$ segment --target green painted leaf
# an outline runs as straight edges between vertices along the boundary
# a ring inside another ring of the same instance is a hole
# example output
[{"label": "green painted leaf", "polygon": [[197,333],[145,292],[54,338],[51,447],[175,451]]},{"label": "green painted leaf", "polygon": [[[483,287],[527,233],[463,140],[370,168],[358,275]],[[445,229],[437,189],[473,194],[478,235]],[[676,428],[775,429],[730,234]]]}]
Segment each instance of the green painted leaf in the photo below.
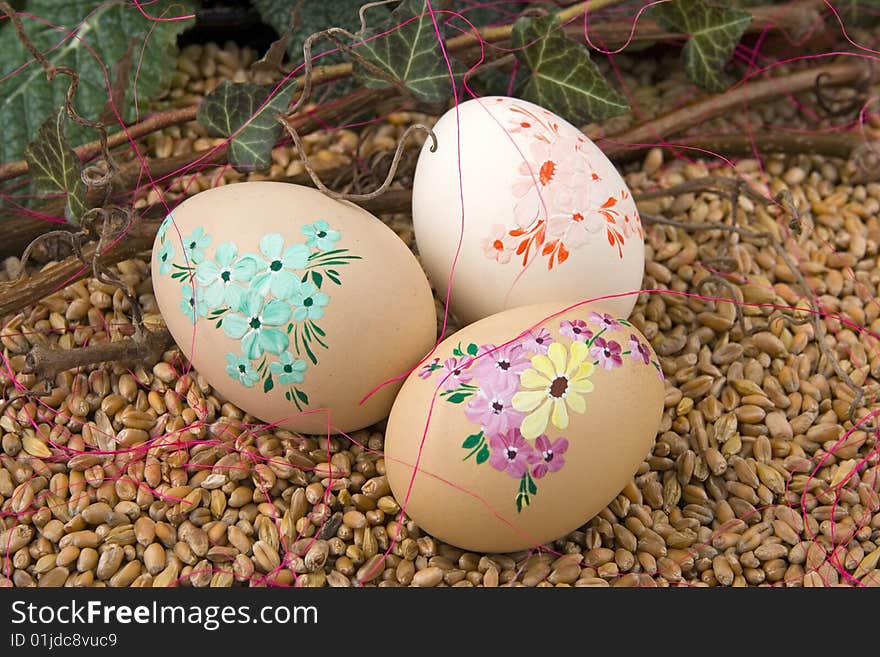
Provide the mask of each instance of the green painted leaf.
[{"label": "green painted leaf", "polygon": [[312,280],[316,287],[321,288],[323,281],[323,277],[320,273],[316,271],[312,271],[311,276]]},{"label": "green painted leaf", "polygon": [[513,47],[517,49],[516,56],[531,72],[522,93],[527,100],[533,101],[562,116],[576,125],[607,118],[629,111],[629,106],[625,98],[608,83],[590,57],[587,47],[566,37],[561,30],[559,19],[551,15],[539,18],[521,17],[514,25],[512,37]]},{"label": "green painted leaf", "polygon": [[307,405],[309,404],[309,399],[306,393],[298,389],[295,389],[295,393],[298,399],[303,403]]},{"label": "green painted leaf", "polygon": [[527,505],[527,497],[525,497],[523,493],[518,493],[516,497],[516,502],[517,512],[521,512],[523,506],[524,500]]},{"label": "green painted leaf", "polygon": [[537,488],[535,483],[530,474],[526,472],[526,481],[528,492],[533,495],[537,493]]},{"label": "green painted leaf", "polygon": [[[354,49],[370,66],[356,62],[354,68],[355,79],[368,88],[387,88],[395,82],[409,91],[418,99],[427,102],[441,102],[446,100],[451,92],[450,75],[444,59],[432,17],[424,0],[403,0],[392,13],[388,21],[383,22],[372,34],[380,36],[357,43]],[[442,23],[442,15],[437,19]]]},{"label": "green painted leaf", "polygon": [[66,138],[65,131],[66,111],[62,105],[44,123],[39,130],[36,139],[28,144],[24,153],[38,193],[66,194],[65,217],[70,224],[78,225],[83,214],[86,210],[85,199],[85,186],[81,177],[81,163]]},{"label": "green painted leaf", "polygon": [[476,356],[478,352],[479,348],[477,344],[473,343],[469,343],[466,349],[466,350],[468,354],[472,356]]},{"label": "green painted leaf", "polygon": [[309,344],[303,339],[302,343],[308,357],[312,362],[313,364],[317,365],[317,359],[315,355],[311,349]]},{"label": "green painted leaf", "polygon": [[290,401],[292,399],[290,390],[286,390],[284,394],[285,394],[285,398]]},{"label": "green painted leaf", "polygon": [[472,393],[457,392],[445,398],[447,402],[456,403],[460,403],[469,397]]},{"label": "green painted leaf", "polygon": [[230,162],[239,171],[266,170],[272,163],[271,152],[283,129],[276,116],[287,108],[295,87],[295,82],[291,81],[278,89],[273,84],[237,83],[226,80],[207,96],[199,108],[197,118],[212,137],[231,137],[228,153]]},{"label": "green painted leaf", "polygon": [[488,460],[490,456],[490,452],[487,445],[483,445],[483,447],[479,451],[476,456],[476,463],[481,464]]},{"label": "green painted leaf", "polygon": [[691,36],[683,50],[686,73],[690,81],[710,91],[721,92],[729,85],[722,68],[728,61],[751,20],[751,13],[736,8],[711,5],[704,0],[673,0],[652,7],[654,14],[663,27],[669,30],[686,33]]},{"label": "green painted leaf", "polygon": [[274,388],[274,383],[273,378],[271,374],[265,379],[263,389],[264,389],[264,393],[268,393],[270,391]]},{"label": "green painted leaf", "polygon": [[457,357],[463,356],[465,354],[464,353],[461,348],[461,344],[459,343],[453,350],[453,355]]},{"label": "green painted leaf", "polygon": [[475,434],[471,435],[466,438],[462,444],[463,449],[472,449],[476,447],[482,439],[483,435],[482,431]]},{"label": "green painted leaf", "polygon": [[326,332],[313,322],[311,322],[311,327],[314,333],[323,337],[326,336]]},{"label": "green painted leaf", "polygon": [[[110,95],[106,75],[110,76],[111,85],[126,72],[114,69],[113,64],[123,59],[134,42],[136,73],[129,71],[124,104],[119,109],[125,122],[135,121],[139,112],[149,111],[152,102],[167,89],[175,66],[177,35],[192,25],[192,20],[155,21],[144,16],[132,2],[98,2],[91,0],[28,0],[26,14],[40,17],[40,21],[21,15],[24,29],[36,46],[57,66],[68,66],[79,72],[80,80],[75,100],[77,111],[92,121],[100,116]],[[70,79],[60,74],[50,84],[42,66],[35,62],[19,41],[15,32],[4,19],[0,33],[0,123],[3,127],[3,137],[0,141],[0,162],[22,158],[26,144],[34,138],[43,122],[64,102]],[[156,0],[148,3],[141,3],[143,11],[152,16],[182,16],[191,13],[190,0]],[[73,146],[98,139],[98,132],[67,121],[67,136]]]}]

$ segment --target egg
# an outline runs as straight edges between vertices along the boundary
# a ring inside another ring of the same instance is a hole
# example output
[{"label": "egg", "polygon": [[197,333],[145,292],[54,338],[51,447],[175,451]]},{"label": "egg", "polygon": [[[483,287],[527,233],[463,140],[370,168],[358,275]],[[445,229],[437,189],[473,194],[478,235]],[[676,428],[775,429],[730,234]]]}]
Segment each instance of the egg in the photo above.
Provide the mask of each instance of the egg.
[{"label": "egg", "polygon": [[[297,432],[326,434],[360,429],[386,417],[402,379],[436,341],[436,313],[430,286],[414,255],[393,231],[369,213],[353,204],[334,200],[311,188],[275,182],[248,182],[215,188],[198,194],[181,203],[160,226],[153,249],[152,276],[158,308],[181,351],[216,390],[244,410],[262,420]],[[378,387],[397,376],[397,382]]]},{"label": "egg", "polygon": [[385,446],[386,472],[391,489],[407,515],[429,534],[459,547],[477,552],[506,552],[529,548],[561,538],[589,520],[620,493],[653,447],[664,407],[663,374],[656,356],[644,336],[628,322],[592,305],[563,306],[552,303],[519,307],[482,319],[444,340],[429,359],[409,376],[396,399],[387,426]]},{"label": "egg", "polygon": [[[433,128],[438,143],[434,153],[429,139],[420,152],[413,184],[413,217],[415,234],[423,264],[436,290],[445,296],[454,269],[449,304],[457,316],[466,324],[508,308],[547,301],[596,301],[612,314],[628,318],[636,301],[644,266],[644,240],[639,214],[628,187],[607,157],[579,130],[550,111],[523,100],[505,97],[485,97],[467,101],[446,112]],[[626,295],[600,300],[596,298],[616,294]]]}]

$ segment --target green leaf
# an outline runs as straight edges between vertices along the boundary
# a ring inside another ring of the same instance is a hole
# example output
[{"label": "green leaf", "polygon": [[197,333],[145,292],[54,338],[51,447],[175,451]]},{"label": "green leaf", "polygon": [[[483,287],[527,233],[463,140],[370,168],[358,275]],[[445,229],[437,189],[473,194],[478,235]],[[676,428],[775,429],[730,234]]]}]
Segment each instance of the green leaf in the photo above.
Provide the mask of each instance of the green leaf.
[{"label": "green leaf", "polygon": [[[389,19],[373,32],[376,38],[369,38],[355,45],[355,52],[365,60],[367,65],[355,61],[354,77],[366,87],[378,89],[396,85],[404,87],[418,99],[429,103],[446,101],[451,91],[450,74],[444,59],[432,17],[424,0],[403,0],[392,13]],[[436,17],[442,26],[442,14]]]},{"label": "green leaf", "polygon": [[459,343],[453,350],[453,355],[457,357],[460,357],[464,355],[464,353],[461,348],[461,344]]},{"label": "green leaf", "polygon": [[476,356],[478,352],[479,348],[477,344],[473,343],[469,343],[471,344],[468,344],[466,350],[468,354],[472,356]]},{"label": "green leaf", "polygon": [[535,483],[528,471],[525,476],[526,478],[527,489],[529,493],[533,495],[537,493],[537,488]]},{"label": "green leaf", "polygon": [[512,38],[517,57],[532,72],[523,90],[523,96],[562,116],[576,125],[607,118],[629,111],[629,106],[625,98],[608,83],[590,57],[589,51],[585,46],[566,37],[561,30],[559,19],[552,15],[539,18],[522,17],[514,24]]},{"label": "green leaf", "polygon": [[309,359],[311,360],[313,364],[317,365],[317,359],[315,355],[311,349],[309,344],[303,338],[302,343],[305,350]]},{"label": "green leaf", "polygon": [[[314,33],[333,27],[338,27],[354,32],[360,28],[359,11],[360,7],[365,4],[364,0],[296,0],[253,0],[252,3],[265,23],[274,28],[279,35],[289,34],[287,50],[293,63],[301,64],[303,59],[303,45],[307,37]],[[376,22],[386,19],[389,13],[386,7],[381,6],[369,9],[366,16]],[[344,59],[338,54],[323,56],[315,62],[321,64],[336,63]],[[336,46],[329,41],[314,44],[313,56]]]},{"label": "green leaf", "polygon": [[476,463],[481,464],[488,460],[490,456],[490,452],[488,446],[484,444],[477,454],[476,457]]},{"label": "green leaf", "polygon": [[198,111],[197,118],[212,137],[231,137],[228,153],[230,162],[238,171],[266,170],[272,165],[271,152],[283,129],[276,116],[287,108],[295,87],[295,81],[288,82],[278,90],[274,84],[236,83],[225,80],[206,96]]},{"label": "green leaf", "polygon": [[686,74],[692,82],[710,91],[721,92],[729,85],[722,69],[729,59],[751,20],[751,13],[739,9],[710,5],[704,0],[673,0],[654,6],[653,12],[659,22],[667,30],[688,33],[690,37],[683,50]]},{"label": "green leaf", "polygon": [[285,394],[285,398],[290,401],[292,400],[292,398],[290,390],[286,390],[284,394]]},{"label": "green leaf", "polygon": [[[110,95],[106,75],[113,86],[123,71],[115,70],[113,64],[123,59],[134,42],[136,71],[129,72],[124,104],[119,110],[125,122],[135,121],[139,112],[149,111],[154,100],[167,90],[175,66],[177,35],[194,24],[192,19],[156,21],[144,16],[132,2],[97,3],[92,0],[28,0],[26,14],[40,17],[40,21],[21,15],[23,27],[36,46],[56,66],[68,66],[79,72],[80,80],[75,99],[76,110],[92,121],[100,116]],[[67,75],[58,75],[50,83],[42,66],[33,60],[17,37],[8,20],[3,20],[0,32],[0,123],[3,127],[3,137],[0,141],[0,162],[20,159],[28,142],[32,140],[45,120],[64,102],[70,80]],[[190,0],[158,0],[141,4],[144,12],[153,17],[176,17],[191,13]],[[73,146],[98,139],[97,131],[68,122],[67,136]]]},{"label": "green leaf", "polygon": [[316,287],[320,289],[322,285],[323,281],[323,277],[320,273],[316,271],[312,271],[311,276],[312,280]]},{"label": "green leaf", "polygon": [[81,163],[66,138],[65,133],[66,110],[63,106],[57,109],[54,115],[49,117],[41,127],[35,140],[29,143],[24,153],[38,193],[59,193],[66,194],[65,217],[70,224],[78,225],[85,210],[85,186],[81,178]]},{"label": "green leaf", "polygon": [[270,391],[274,388],[274,382],[271,374],[265,379],[263,389],[264,389],[264,393],[268,393]]},{"label": "green leaf", "polygon": [[482,431],[472,435],[470,435],[466,438],[462,444],[463,449],[472,449],[478,445],[481,441],[483,437]]},{"label": "green leaf", "polygon": [[517,512],[521,512],[523,506],[524,500],[526,505],[528,504],[528,498],[522,493],[518,493],[516,497],[516,502]]},{"label": "green leaf", "polygon": [[456,403],[460,403],[467,399],[472,393],[457,392],[445,398],[447,402]]},{"label": "green leaf", "polygon": [[327,278],[337,285],[341,285],[341,281],[340,281],[338,273],[334,270],[325,270],[325,274]]},{"label": "green leaf", "polygon": [[307,405],[309,404],[309,399],[306,393],[298,389],[295,389],[295,393],[298,399],[303,403]]}]

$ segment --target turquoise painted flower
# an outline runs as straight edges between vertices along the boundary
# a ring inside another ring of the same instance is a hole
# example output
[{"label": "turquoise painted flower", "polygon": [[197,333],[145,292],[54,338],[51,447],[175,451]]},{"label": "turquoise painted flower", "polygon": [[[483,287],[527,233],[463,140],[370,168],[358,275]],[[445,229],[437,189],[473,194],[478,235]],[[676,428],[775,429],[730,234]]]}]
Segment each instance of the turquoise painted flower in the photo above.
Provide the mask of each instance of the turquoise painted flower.
[{"label": "turquoise painted flower", "polygon": [[191,234],[183,240],[183,244],[188,261],[192,264],[199,264],[205,260],[204,249],[209,246],[212,240],[211,236],[206,234],[202,227],[196,227]]},{"label": "turquoise painted flower", "polygon": [[164,240],[167,230],[172,223],[173,219],[172,213],[169,213],[165,218],[159,228],[157,232],[157,237],[160,241]]},{"label": "turquoise painted flower", "polygon": [[270,371],[277,376],[280,384],[285,385],[302,383],[304,379],[304,373],[307,367],[306,361],[302,359],[296,359],[288,350],[280,354],[279,361],[272,362],[269,366]]},{"label": "turquoise painted flower", "polygon": [[328,251],[334,249],[336,243],[340,238],[340,232],[330,229],[329,223],[323,220],[319,220],[312,224],[303,226],[301,229],[302,234],[307,237],[306,244],[310,247],[318,249],[320,251]]},{"label": "turquoise painted flower", "polygon": [[289,322],[291,309],[287,302],[275,299],[266,302],[264,296],[254,290],[250,290],[240,301],[236,308],[237,312],[224,316],[222,328],[229,337],[241,341],[244,356],[252,360],[258,358],[265,352],[280,354],[289,346],[289,340],[285,331],[275,328]]},{"label": "turquoise painted flower", "polygon": [[213,310],[224,305],[233,308],[238,308],[246,291],[243,286],[233,284],[237,282],[246,283],[252,279],[256,273],[259,264],[253,256],[245,256],[236,260],[237,254],[237,248],[233,242],[225,242],[217,246],[214,260],[206,260],[198,265],[196,271],[196,279],[203,288],[207,305]]},{"label": "turquoise painted flower", "polygon": [[259,380],[259,375],[253,368],[250,361],[245,357],[232,353],[227,353],[226,358],[227,364],[226,371],[231,378],[236,379],[243,385],[250,388]]},{"label": "turquoise painted flower", "polygon": [[205,294],[203,288],[197,288],[195,291],[191,284],[187,283],[181,287],[183,297],[179,306],[181,310],[194,324],[197,316],[206,316],[210,310],[205,299]]},{"label": "turquoise painted flower", "polygon": [[319,291],[317,287],[311,282],[305,282],[300,285],[298,290],[290,297],[291,304],[294,306],[293,315],[293,319],[299,323],[307,319],[317,320],[323,317],[324,311],[323,307],[327,305],[329,301],[328,295]]},{"label": "turquoise painted flower", "polygon": [[160,274],[165,275],[169,274],[172,269],[172,262],[175,255],[175,250],[170,240],[163,242],[157,254],[157,258],[159,262],[159,270]]},{"label": "turquoise painted flower", "polygon": [[259,249],[266,261],[254,257],[258,264],[259,271],[254,277],[250,286],[264,295],[270,292],[277,298],[286,299],[298,289],[299,277],[291,270],[302,269],[307,265],[310,252],[307,246],[301,243],[292,245],[285,252],[282,234],[274,233],[265,235],[260,241]]}]

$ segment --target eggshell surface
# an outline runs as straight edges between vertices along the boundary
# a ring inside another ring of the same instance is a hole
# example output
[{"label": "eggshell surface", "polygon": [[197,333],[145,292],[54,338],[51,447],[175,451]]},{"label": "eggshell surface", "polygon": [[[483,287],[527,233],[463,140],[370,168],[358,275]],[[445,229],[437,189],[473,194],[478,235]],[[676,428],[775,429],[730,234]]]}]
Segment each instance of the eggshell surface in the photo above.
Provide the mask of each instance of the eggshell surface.
[{"label": "eggshell surface", "polygon": [[[577,128],[547,110],[526,101],[504,97],[484,97],[462,103],[442,116],[433,129],[439,143],[434,153],[429,139],[420,153],[413,185],[413,216],[416,239],[427,275],[441,295],[446,295],[460,237],[462,247],[454,268],[450,305],[457,316],[468,323],[508,308],[548,301],[584,301],[606,295],[634,292],[640,288],[644,265],[644,243],[641,222],[627,186],[608,158]],[[617,317],[628,317],[638,296],[630,295],[595,302]]]},{"label": "eggshell surface", "polygon": [[369,213],[352,204],[333,200],[314,189],[284,183],[250,182],[214,188],[187,199],[168,216],[158,232],[153,251],[152,278],[159,309],[182,352],[215,389],[239,407],[266,422],[304,433],[351,431],[374,423],[387,415],[400,384],[387,385],[361,404],[362,398],[388,379],[406,374],[433,345],[436,337],[436,317],[431,289],[415,257],[393,231]]},{"label": "eggshell surface", "polygon": [[529,548],[560,538],[589,520],[620,493],[652,448],[663,412],[664,386],[656,355],[638,329],[592,305],[567,309],[555,303],[521,307],[500,313],[466,327],[440,344],[433,357],[407,379],[396,400],[386,430],[385,455],[386,473],[393,492],[409,516],[427,532],[458,547],[479,552],[506,552]]}]

